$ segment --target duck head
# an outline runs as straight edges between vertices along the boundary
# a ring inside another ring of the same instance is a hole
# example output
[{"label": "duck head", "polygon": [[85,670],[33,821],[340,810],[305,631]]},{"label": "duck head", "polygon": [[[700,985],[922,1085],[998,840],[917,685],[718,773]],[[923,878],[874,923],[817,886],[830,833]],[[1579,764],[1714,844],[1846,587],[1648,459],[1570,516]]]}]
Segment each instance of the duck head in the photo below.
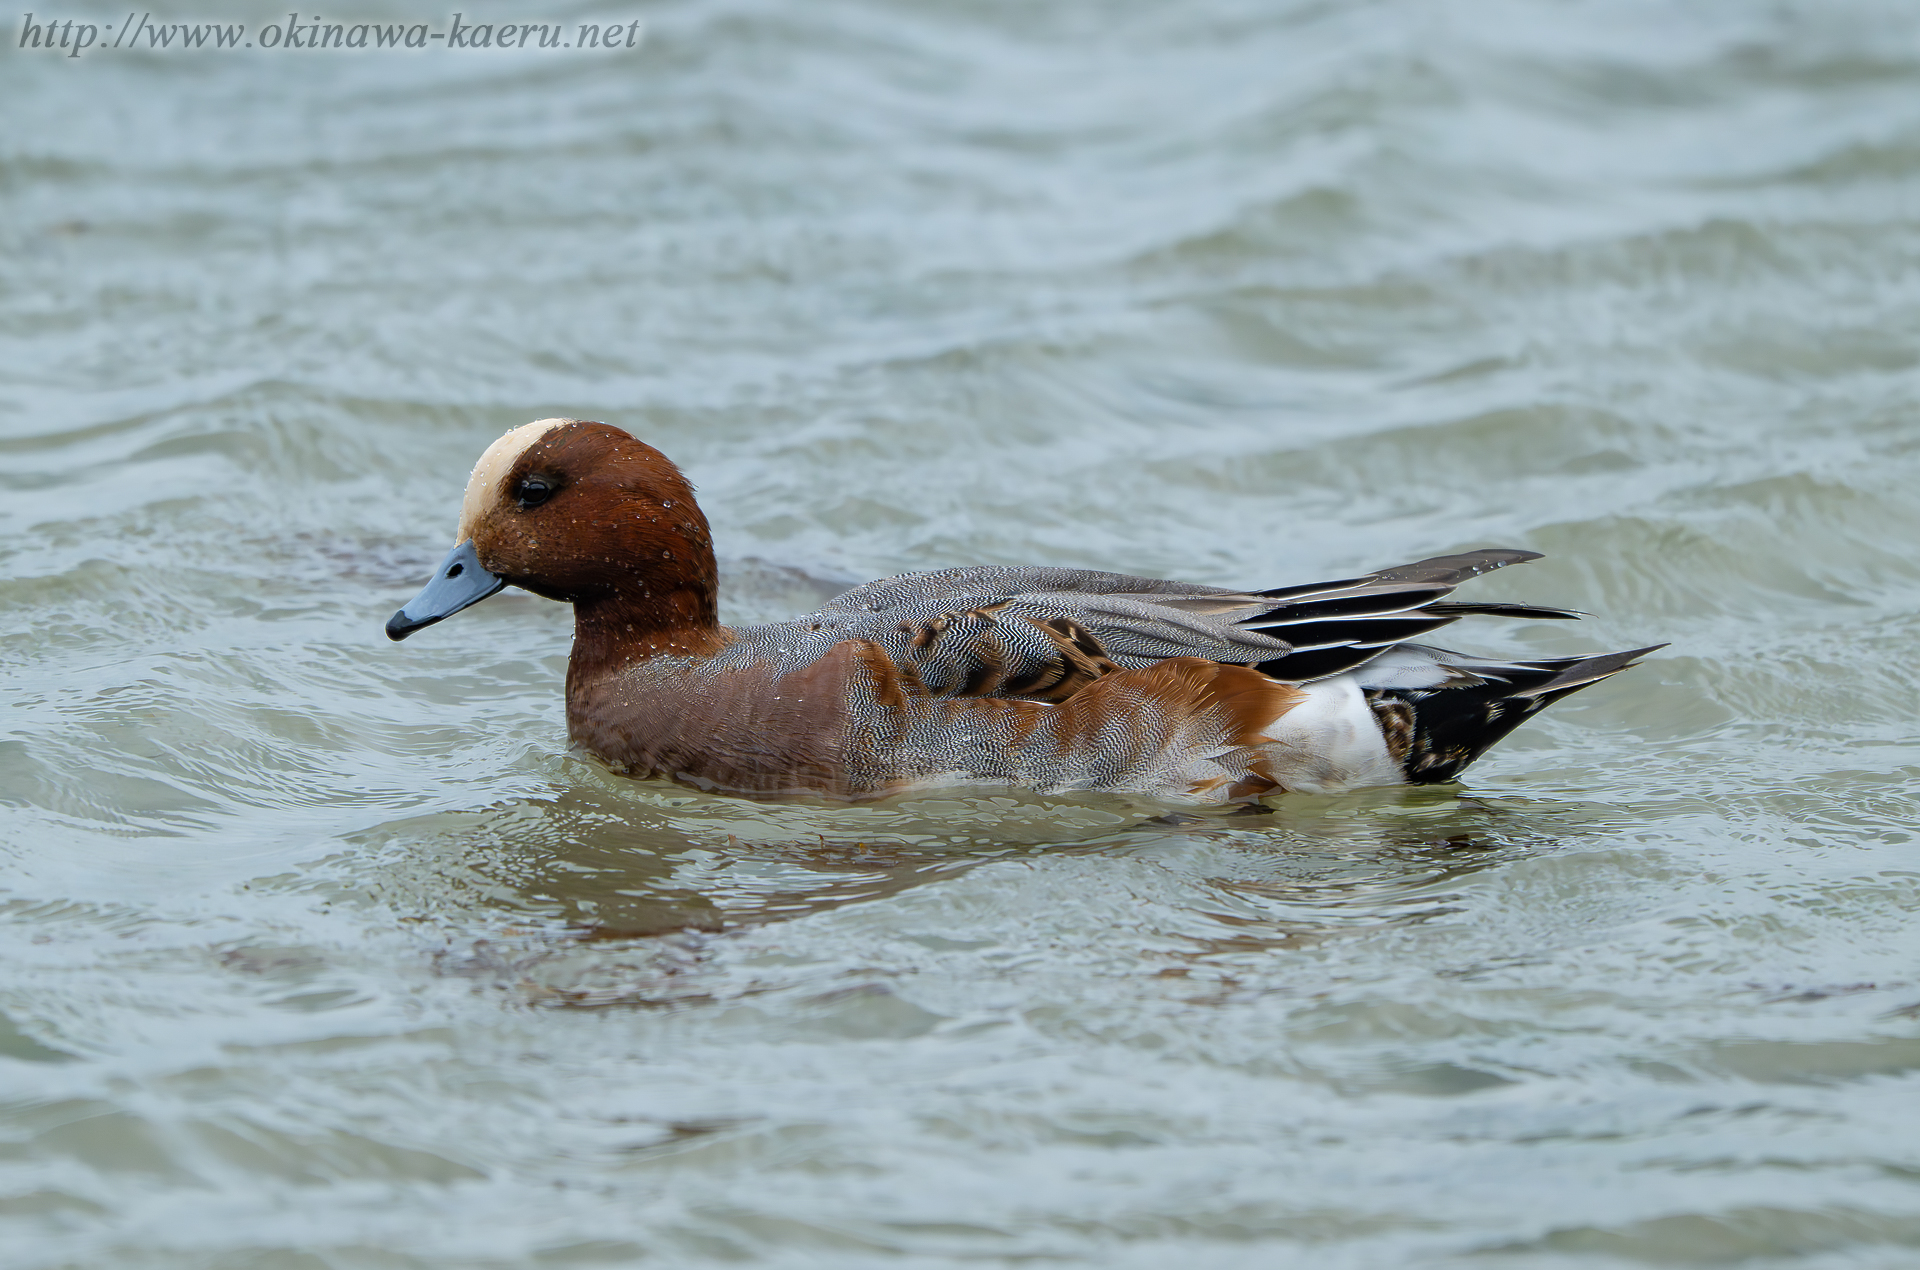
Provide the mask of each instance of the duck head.
[{"label": "duck head", "polygon": [[455,546],[420,592],[386,623],[386,633],[397,642],[512,585],[576,606],[576,662],[584,651],[603,657],[615,646],[642,657],[654,652],[697,651],[717,637],[716,573],[707,521],[694,501],[692,487],[666,456],[614,426],[592,421],[547,419],[517,427],[493,443],[474,466],[463,500]]}]

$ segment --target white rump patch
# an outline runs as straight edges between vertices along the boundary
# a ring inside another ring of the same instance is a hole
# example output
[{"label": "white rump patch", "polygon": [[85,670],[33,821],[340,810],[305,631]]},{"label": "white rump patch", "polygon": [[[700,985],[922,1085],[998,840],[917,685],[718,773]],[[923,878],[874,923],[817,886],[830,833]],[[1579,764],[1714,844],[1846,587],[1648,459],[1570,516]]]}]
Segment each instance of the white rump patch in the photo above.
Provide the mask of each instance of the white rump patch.
[{"label": "white rump patch", "polygon": [[500,483],[525,451],[555,427],[579,421],[562,418],[549,418],[518,426],[497,439],[480,457],[473,469],[464,496],[454,545],[470,540],[478,522],[498,495]]},{"label": "white rump patch", "polygon": [[1262,730],[1272,743],[1261,747],[1270,757],[1270,772],[1284,789],[1315,793],[1337,793],[1353,788],[1406,784],[1405,774],[1389,754],[1377,719],[1364,697],[1356,675],[1351,673],[1298,686],[1306,697]]}]

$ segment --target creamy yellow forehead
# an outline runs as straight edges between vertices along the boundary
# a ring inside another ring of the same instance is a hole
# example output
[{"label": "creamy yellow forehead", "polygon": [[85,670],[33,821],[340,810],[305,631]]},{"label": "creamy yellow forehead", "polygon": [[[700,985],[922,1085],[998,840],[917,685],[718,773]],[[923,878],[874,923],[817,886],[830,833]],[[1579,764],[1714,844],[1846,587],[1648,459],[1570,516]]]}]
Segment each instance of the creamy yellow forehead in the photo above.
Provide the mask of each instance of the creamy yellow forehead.
[{"label": "creamy yellow forehead", "polygon": [[497,495],[501,482],[524,452],[554,428],[577,421],[563,418],[551,418],[528,423],[510,430],[489,446],[474,466],[465,492],[455,541],[456,545],[471,538],[479,520]]}]

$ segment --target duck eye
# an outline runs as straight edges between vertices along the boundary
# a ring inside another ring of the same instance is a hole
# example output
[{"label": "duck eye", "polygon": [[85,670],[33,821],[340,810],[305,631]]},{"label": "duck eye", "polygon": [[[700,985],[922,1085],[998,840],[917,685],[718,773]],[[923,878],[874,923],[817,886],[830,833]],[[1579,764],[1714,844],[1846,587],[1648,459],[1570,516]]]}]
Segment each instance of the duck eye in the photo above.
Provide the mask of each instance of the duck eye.
[{"label": "duck eye", "polygon": [[547,501],[556,491],[554,485],[545,477],[534,475],[522,478],[516,485],[514,491],[515,498],[522,510],[531,509]]}]

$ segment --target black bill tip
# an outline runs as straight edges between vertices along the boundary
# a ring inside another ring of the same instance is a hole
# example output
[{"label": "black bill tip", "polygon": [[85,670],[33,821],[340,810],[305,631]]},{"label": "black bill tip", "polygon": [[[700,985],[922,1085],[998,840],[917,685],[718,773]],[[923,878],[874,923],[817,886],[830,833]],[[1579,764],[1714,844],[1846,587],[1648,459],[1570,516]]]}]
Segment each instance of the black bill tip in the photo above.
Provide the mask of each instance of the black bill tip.
[{"label": "black bill tip", "polygon": [[404,608],[395,612],[385,625],[384,630],[389,639],[397,642],[403,640],[416,631],[432,625],[444,619],[438,616],[417,619],[409,617]]},{"label": "black bill tip", "polygon": [[384,628],[388,637],[397,642],[418,630],[436,623],[502,590],[507,584],[505,578],[487,571],[480,563],[473,543],[471,539],[457,545],[441,563],[434,575],[416,596],[389,619]]}]

